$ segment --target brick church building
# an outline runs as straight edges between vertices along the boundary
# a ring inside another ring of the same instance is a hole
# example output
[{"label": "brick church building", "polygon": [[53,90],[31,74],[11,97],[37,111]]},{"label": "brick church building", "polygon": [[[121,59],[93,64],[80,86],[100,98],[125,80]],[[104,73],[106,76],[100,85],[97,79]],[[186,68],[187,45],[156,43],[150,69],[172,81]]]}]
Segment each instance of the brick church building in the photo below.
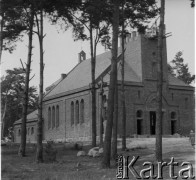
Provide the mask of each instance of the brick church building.
[{"label": "brick church building", "polygon": [[[47,88],[44,100],[43,114],[44,118],[44,125],[43,132],[45,140],[66,141],[86,141],[91,139],[91,60],[86,58],[85,52],[79,53],[78,64],[67,74],[62,74],[60,79]],[[157,39],[153,39],[149,38],[145,35],[138,34],[134,31],[132,35],[126,38],[125,63],[125,73],[126,121],[126,132],[129,137],[135,134],[140,135],[155,135],[156,131],[155,126],[156,125],[157,107],[156,95],[157,91],[157,59],[158,55],[157,48]],[[184,135],[189,134],[190,130],[194,130],[195,109],[194,100],[194,88],[169,74],[167,68],[167,61],[166,40],[164,46],[163,67],[164,71],[163,94],[163,135],[171,135],[177,133]],[[107,85],[104,88],[104,105],[103,109],[106,113],[103,113],[104,120],[106,120],[108,90],[111,59],[111,52],[107,51],[97,56],[96,61],[96,103],[97,111],[96,115],[97,123],[97,137],[99,136],[101,100],[100,87],[101,80]],[[38,114],[34,111],[28,119],[27,128],[34,129],[32,137],[29,134],[29,141],[35,141],[36,135],[36,125],[35,120]],[[120,70],[121,48],[119,48],[118,64],[119,106],[119,119],[118,134],[121,135],[121,124],[120,119],[122,110],[120,104],[120,89],[121,75]],[[21,120],[15,122],[15,138],[16,142],[20,142],[19,135]]]}]

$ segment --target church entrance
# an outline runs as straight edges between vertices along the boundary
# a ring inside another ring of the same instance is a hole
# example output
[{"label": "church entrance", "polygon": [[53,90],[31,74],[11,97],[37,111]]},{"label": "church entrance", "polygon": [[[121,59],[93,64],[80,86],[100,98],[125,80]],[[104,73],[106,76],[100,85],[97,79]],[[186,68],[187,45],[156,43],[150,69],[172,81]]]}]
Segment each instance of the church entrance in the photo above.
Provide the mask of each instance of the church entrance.
[{"label": "church entrance", "polygon": [[156,112],[154,111],[150,111],[150,131],[151,135],[155,135],[156,133]]},{"label": "church entrance", "polygon": [[140,135],[142,134],[142,120],[138,119],[137,122],[137,134]]},{"label": "church entrance", "polygon": [[175,134],[176,132],[176,120],[171,120],[171,135]]}]

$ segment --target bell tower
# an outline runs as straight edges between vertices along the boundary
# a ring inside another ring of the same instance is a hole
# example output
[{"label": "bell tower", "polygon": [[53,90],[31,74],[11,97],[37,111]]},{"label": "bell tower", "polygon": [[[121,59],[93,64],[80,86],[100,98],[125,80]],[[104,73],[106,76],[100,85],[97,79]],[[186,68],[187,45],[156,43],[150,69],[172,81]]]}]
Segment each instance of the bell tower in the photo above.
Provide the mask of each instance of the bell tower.
[{"label": "bell tower", "polygon": [[85,60],[86,60],[86,54],[83,50],[79,53],[78,54],[78,63],[80,63]]}]

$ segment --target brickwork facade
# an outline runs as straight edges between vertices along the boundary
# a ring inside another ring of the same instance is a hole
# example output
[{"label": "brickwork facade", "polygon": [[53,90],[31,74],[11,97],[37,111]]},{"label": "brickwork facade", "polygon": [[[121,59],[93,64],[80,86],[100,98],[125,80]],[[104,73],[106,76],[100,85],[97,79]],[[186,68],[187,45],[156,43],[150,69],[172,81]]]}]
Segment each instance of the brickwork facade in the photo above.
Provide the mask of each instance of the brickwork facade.
[{"label": "brickwork facade", "polygon": [[[58,141],[80,141],[87,140],[87,137],[90,137],[91,131],[90,132],[91,123],[90,118],[91,120],[90,107],[91,104],[90,99],[90,95],[89,90],[87,90],[82,92],[73,94],[68,96],[58,98],[53,100],[47,101],[44,104],[44,136],[46,140],[54,139]],[[57,106],[58,105],[60,109],[59,116],[59,127],[52,128],[48,128],[48,108]],[[79,115],[79,119],[76,123],[76,105],[77,101],[79,105],[78,111],[79,109],[78,117]],[[71,119],[72,117],[71,113],[72,109],[72,103],[73,105],[73,124]],[[81,114],[83,114],[83,117],[84,121],[81,121]],[[82,101],[83,103],[83,107],[81,110]]]},{"label": "brickwork facade", "polygon": [[[129,71],[125,72],[125,83],[126,123],[127,121],[126,130],[127,136],[140,135],[155,135],[156,129],[157,101],[156,102],[157,86],[157,40],[149,39],[142,35],[130,39],[126,46],[125,57],[125,61],[130,68],[132,73],[129,77]],[[53,95],[45,98],[43,112],[44,122],[44,140],[67,141],[91,141],[91,106],[91,93],[90,86],[86,86],[78,89],[74,89],[68,92]],[[169,135],[177,133],[184,135],[189,135],[190,130],[194,130],[195,109],[194,98],[194,88],[183,83],[176,79],[171,79],[167,72],[167,60],[166,43],[165,41],[163,61],[164,76],[163,89],[163,135]],[[100,124],[100,114],[101,104],[100,87],[97,86],[96,97],[96,105],[97,109],[96,113],[97,121],[97,137],[99,140]],[[119,87],[119,94],[118,133],[120,137],[122,133],[122,108],[120,102],[120,79],[118,79]],[[109,84],[109,75],[105,72],[102,79]],[[108,92],[108,86],[104,88],[104,94],[107,100]],[[15,134],[18,135],[18,124],[15,128]],[[107,101],[104,103],[104,112],[107,108]],[[85,76],[82,73],[77,76]],[[107,120],[106,114],[103,120]],[[136,80],[133,80],[132,76],[134,76]],[[29,135],[28,139],[32,140]],[[28,127],[30,127],[31,123],[29,123]],[[60,89],[59,92],[64,91]],[[63,85],[59,86],[63,88]]]},{"label": "brickwork facade", "polygon": [[[36,143],[36,140],[37,136],[36,138],[37,132],[36,134],[37,128],[37,122],[35,121],[30,121],[32,122],[28,122],[26,125],[26,139],[27,143]],[[14,142],[19,143],[21,142],[21,124],[15,124],[14,127]]]}]

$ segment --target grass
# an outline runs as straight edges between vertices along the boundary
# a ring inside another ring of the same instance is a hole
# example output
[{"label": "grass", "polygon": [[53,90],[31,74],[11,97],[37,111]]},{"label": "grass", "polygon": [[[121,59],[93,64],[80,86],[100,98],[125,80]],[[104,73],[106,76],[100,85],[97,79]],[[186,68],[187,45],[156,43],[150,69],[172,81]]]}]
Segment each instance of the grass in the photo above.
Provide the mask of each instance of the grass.
[{"label": "grass", "polygon": [[[1,171],[2,175],[2,180],[26,180],[30,179],[35,180],[99,180],[109,180],[116,179],[116,170],[115,163],[113,160],[111,169],[102,169],[100,165],[101,163],[102,157],[98,157],[94,158],[86,156],[82,157],[77,157],[76,155],[78,151],[72,149],[70,144],[56,144],[55,147],[57,150],[57,162],[51,163],[45,161],[44,163],[38,164],[35,163],[35,146],[27,144],[27,156],[22,158],[17,155],[18,149],[18,145],[7,146],[3,146],[1,151],[2,155],[2,167]],[[166,137],[163,141],[163,156],[165,161],[169,162],[171,157],[175,157],[175,160],[179,162],[188,161],[194,164],[194,150],[191,146],[187,138],[170,138],[166,139]],[[128,156],[132,159],[132,156],[141,156],[135,165],[136,170],[141,170],[144,161],[148,161],[155,162],[154,156],[155,152],[154,147],[154,138],[144,138],[136,139],[127,139],[127,146],[130,150],[123,153],[120,149],[120,142],[118,153]],[[164,168],[164,179],[168,179],[168,168]],[[84,146],[83,148],[87,153],[90,148],[90,146]],[[129,173],[129,178],[134,179],[131,173]],[[156,173],[156,166],[155,171]]]}]

